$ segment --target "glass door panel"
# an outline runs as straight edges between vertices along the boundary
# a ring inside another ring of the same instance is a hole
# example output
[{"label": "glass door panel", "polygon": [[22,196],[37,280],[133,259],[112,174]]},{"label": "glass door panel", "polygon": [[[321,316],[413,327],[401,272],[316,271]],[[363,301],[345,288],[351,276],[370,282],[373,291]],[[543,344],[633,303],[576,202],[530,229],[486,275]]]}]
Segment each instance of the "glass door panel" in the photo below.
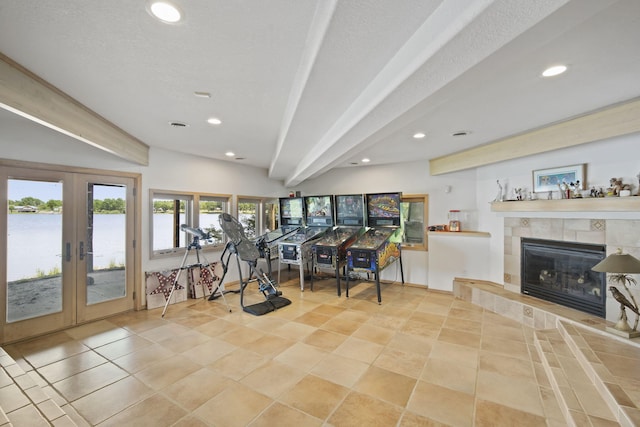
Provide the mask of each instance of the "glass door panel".
[{"label": "glass door panel", "polygon": [[79,175],[77,185],[78,190],[76,199],[77,205],[78,264],[77,279],[77,313],[78,323],[133,309],[133,271],[127,266],[132,265],[133,247],[134,220],[133,195],[133,180],[129,178],[91,175]]},{"label": "glass door panel", "polygon": [[7,251],[7,304],[6,319],[8,323],[61,312],[63,308],[63,290],[62,265],[63,259],[62,182],[51,182],[16,179],[9,179],[8,184]]},{"label": "glass door panel", "polygon": [[71,210],[73,195],[73,175],[64,172],[33,170],[24,168],[0,167],[0,230],[0,244],[3,254],[0,260],[0,319],[2,327],[0,331],[0,342],[8,342],[64,328],[75,323],[75,307],[73,297],[73,286],[75,271],[74,242],[68,238],[73,232],[73,216],[67,214]]},{"label": "glass door panel", "polygon": [[86,287],[87,291],[87,304],[90,305],[126,296],[125,264],[126,254],[126,238],[127,234],[126,221],[126,185],[106,185],[89,183],[87,191],[87,219],[85,256],[87,265]]}]

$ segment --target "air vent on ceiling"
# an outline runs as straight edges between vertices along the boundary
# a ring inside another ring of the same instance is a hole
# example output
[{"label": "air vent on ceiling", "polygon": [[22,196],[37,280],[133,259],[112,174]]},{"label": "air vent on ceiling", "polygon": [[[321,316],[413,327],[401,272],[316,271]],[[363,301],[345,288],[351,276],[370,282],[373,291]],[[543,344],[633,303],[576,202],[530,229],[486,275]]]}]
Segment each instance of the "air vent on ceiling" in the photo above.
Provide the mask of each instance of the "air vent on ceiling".
[{"label": "air vent on ceiling", "polygon": [[177,122],[177,121],[175,122],[170,122],[170,126],[178,128],[181,128],[188,127],[188,124],[181,122]]}]

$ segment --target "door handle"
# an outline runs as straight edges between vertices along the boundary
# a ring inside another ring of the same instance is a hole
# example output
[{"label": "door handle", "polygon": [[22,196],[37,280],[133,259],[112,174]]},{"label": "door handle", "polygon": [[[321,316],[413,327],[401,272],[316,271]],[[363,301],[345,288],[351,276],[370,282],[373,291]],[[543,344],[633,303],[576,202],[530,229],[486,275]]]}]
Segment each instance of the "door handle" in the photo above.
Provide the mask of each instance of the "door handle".
[{"label": "door handle", "polygon": [[84,250],[84,242],[81,241],[79,244],[79,259],[80,261],[84,260],[85,255]]},{"label": "door handle", "polygon": [[65,252],[66,250],[65,259],[68,262],[72,261],[71,260],[71,243],[67,242],[65,246]]}]

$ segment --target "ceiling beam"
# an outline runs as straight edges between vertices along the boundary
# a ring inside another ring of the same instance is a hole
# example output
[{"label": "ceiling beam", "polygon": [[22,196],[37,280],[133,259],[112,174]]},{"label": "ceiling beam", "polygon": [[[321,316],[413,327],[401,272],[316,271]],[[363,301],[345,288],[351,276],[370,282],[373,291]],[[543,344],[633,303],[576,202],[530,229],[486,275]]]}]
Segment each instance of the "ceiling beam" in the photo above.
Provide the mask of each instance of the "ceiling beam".
[{"label": "ceiling beam", "polygon": [[300,64],[294,77],[281,124],[275,151],[272,158],[269,169],[269,177],[273,177],[280,164],[287,163],[282,158],[282,154],[285,141],[289,135],[289,132],[297,111],[299,107],[302,96],[314,66],[333,17],[338,0],[325,0],[318,3],[308,33]]},{"label": "ceiling beam", "polygon": [[439,175],[483,166],[503,161],[515,159],[556,150],[605,139],[640,132],[640,99],[636,99],[629,102],[612,106],[581,116],[522,134],[510,137],[491,143],[429,160],[431,175]]},{"label": "ceiling beam", "polygon": [[141,141],[135,138],[23,67],[0,53],[0,107],[76,139],[108,152],[126,160],[141,165],[148,165],[149,147]]}]

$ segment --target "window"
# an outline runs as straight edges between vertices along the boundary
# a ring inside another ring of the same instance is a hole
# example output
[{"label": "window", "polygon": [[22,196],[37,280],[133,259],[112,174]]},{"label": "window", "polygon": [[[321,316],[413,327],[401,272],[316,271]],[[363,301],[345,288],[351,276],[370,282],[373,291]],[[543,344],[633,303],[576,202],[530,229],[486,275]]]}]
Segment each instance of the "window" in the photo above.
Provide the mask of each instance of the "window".
[{"label": "window", "polygon": [[277,211],[278,202],[277,199],[265,199],[257,197],[245,196],[238,196],[238,219],[244,227],[245,235],[251,239],[260,236],[269,231],[275,230],[278,226]]},{"label": "window", "polygon": [[150,190],[150,197],[151,204],[150,211],[150,243],[152,256],[173,254],[180,249],[184,249],[191,242],[192,236],[180,228],[183,223],[193,227],[201,228],[205,231],[210,232],[212,239],[199,241],[203,248],[220,246],[225,244],[226,240],[218,222],[218,216],[223,212],[229,212],[230,196],[226,195],[217,195]]},{"label": "window", "polygon": [[269,199],[264,202],[264,211],[265,219],[263,232],[273,231],[279,228],[279,199]]},{"label": "window", "polygon": [[428,215],[428,195],[425,194],[421,195],[403,195],[401,201],[401,223],[403,239],[402,240],[403,249],[416,250],[427,250],[426,226]]},{"label": "window", "polygon": [[245,234],[247,238],[252,239],[260,235],[260,215],[262,203],[261,199],[256,198],[238,197],[237,209],[238,211],[238,220],[243,225]]},{"label": "window", "polygon": [[226,244],[226,238],[219,224],[218,218],[220,214],[229,212],[229,196],[220,196],[200,195],[198,198],[199,202],[198,207],[198,222],[193,225],[198,227],[209,233],[212,238],[209,240],[201,242],[203,248],[213,246],[220,246]]}]

